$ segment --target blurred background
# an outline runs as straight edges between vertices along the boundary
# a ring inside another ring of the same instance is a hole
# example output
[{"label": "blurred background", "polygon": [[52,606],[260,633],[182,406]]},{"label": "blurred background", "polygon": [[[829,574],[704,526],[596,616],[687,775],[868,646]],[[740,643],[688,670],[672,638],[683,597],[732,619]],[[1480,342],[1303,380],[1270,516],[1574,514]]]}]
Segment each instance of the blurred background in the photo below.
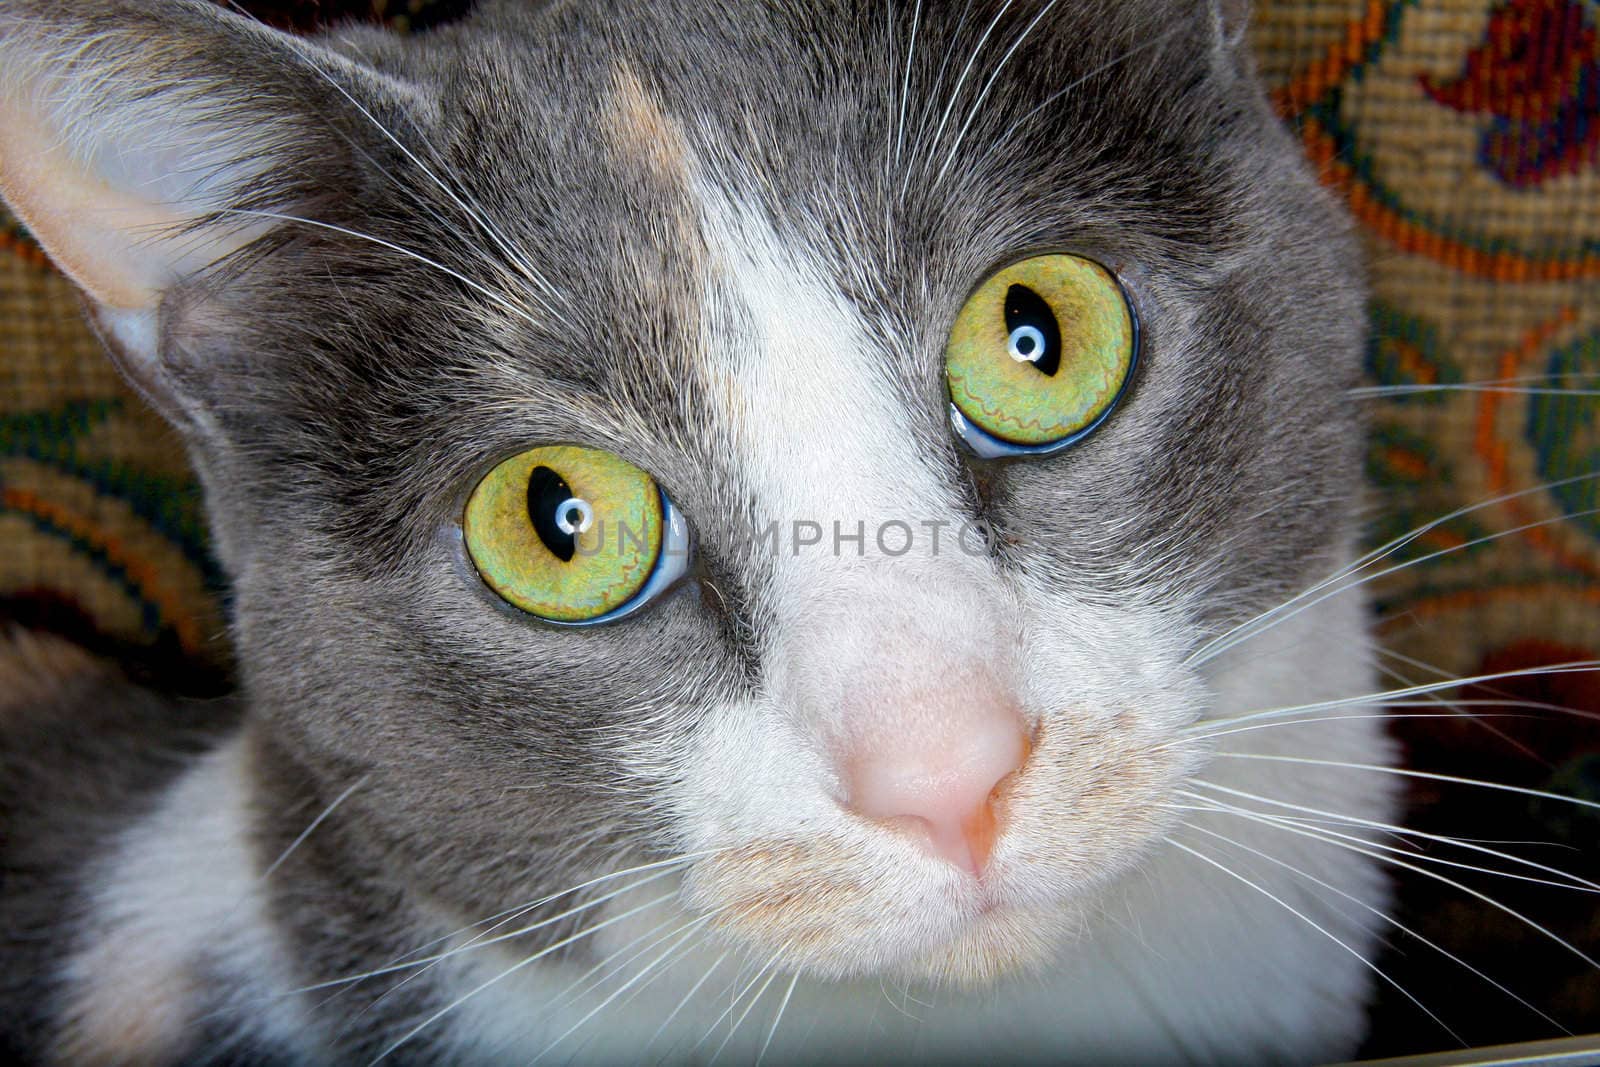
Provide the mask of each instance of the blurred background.
[{"label": "blurred background", "polygon": [[[1253,44],[1278,111],[1296,132],[1326,185],[1348,205],[1365,237],[1372,274],[1368,365],[1369,479],[1373,492],[1368,541],[1374,546],[1488,500],[1511,498],[1437,523],[1398,555],[1416,563],[1373,582],[1386,679],[1398,686],[1596,659],[1600,644],[1600,502],[1596,480],[1570,480],[1600,471],[1600,6],[1592,0],[1399,0],[1395,2],[1279,2],[1256,3]],[[1415,769],[1600,800],[1600,721],[1600,674],[1562,673],[1501,679],[1449,693],[1461,710],[1493,718],[1396,719],[1392,725]],[[1475,966],[1575,1032],[1600,1031],[1600,970],[1506,911],[1431,878],[1399,868],[1402,922]],[[1412,778],[1408,825],[1435,833],[1514,844],[1497,848],[1600,881],[1600,812],[1527,795]],[[1381,968],[1471,1043],[1502,1042],[1561,1031],[1460,965],[1398,933]],[[1600,910],[1594,895],[1448,870],[1443,873],[1544,925],[1592,957],[1600,950]],[[1450,1047],[1454,1041],[1393,988],[1383,987],[1369,1051],[1375,1054]]]},{"label": "blurred background", "polygon": [[[1367,386],[1351,399],[1369,415],[1370,546],[1427,527],[1390,561],[1410,563],[1372,582],[1385,679],[1397,686],[1600,659],[1600,482],[1580,479],[1600,465],[1600,2],[1586,0],[1256,0],[1252,44],[1275,106],[1334,195],[1347,204],[1365,238],[1372,270]],[[121,662],[147,683],[199,695],[228,687],[227,590],[208,555],[202,506],[176,437],[124,387],[81,320],[76,295],[16,224],[0,215],[0,620],[58,633]],[[1549,1015],[1548,1019],[1397,928],[1379,967],[1473,1045],[1600,1030],[1600,970],[1578,954],[1600,955],[1600,909],[1593,894],[1449,870],[1465,890],[1398,868],[1400,920]],[[1600,801],[1600,674],[1567,672],[1496,679],[1443,694],[1467,715],[1395,720],[1410,768]],[[1479,840],[1600,883],[1600,812],[1546,798],[1414,778],[1409,826]],[[470,0],[249,0],[241,5],[272,24],[305,32],[339,19],[375,20],[409,32],[461,16]],[[1458,1043],[1394,988],[1382,985],[1369,1054],[1446,1049]],[[1544,924],[1567,948],[1510,912]]]}]

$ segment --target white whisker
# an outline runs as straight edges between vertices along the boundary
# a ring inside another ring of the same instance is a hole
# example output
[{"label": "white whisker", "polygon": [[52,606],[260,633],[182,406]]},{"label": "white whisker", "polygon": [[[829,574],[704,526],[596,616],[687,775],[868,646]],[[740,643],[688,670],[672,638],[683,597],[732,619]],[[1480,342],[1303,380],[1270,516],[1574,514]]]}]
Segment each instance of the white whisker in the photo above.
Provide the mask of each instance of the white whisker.
[{"label": "white whisker", "polygon": [[[1361,576],[1344,584],[1338,584],[1355,575],[1349,570],[1331,582],[1323,583],[1325,591],[1271,621],[1271,625],[1254,628],[1249,632],[1225,641],[1205,657],[1194,661],[1198,664],[1223,653],[1254,636],[1288,620],[1326,600],[1400,572],[1471,548],[1530,530],[1600,514],[1600,508],[1593,508],[1532,521],[1433,551],[1425,554]],[[1295,604],[1297,597],[1284,605]],[[1329,584],[1337,587],[1326,588]]]},{"label": "white whisker", "polygon": [[[1473,721],[1487,732],[1504,742],[1510,747],[1531,757],[1535,754],[1526,746],[1488,720],[1491,716],[1476,715],[1465,711],[1465,707],[1500,703],[1496,701],[1471,701],[1449,700],[1436,693],[1425,694],[1424,700],[1446,709],[1451,714]],[[1420,684],[1393,667],[1378,663],[1378,669],[1383,676],[1404,685]],[[1435,672],[1440,677],[1450,677],[1448,672]]]},{"label": "white whisker", "polygon": [[1011,125],[994,143],[994,149],[1008,141],[1013,134],[1037,114],[1071,91],[1079,87],[1089,80],[1142,53],[1163,43],[1179,31],[1182,26],[1175,26],[1137,45],[1102,65],[1093,69],[1046,98]]},{"label": "white whisker", "polygon": [[[1461,719],[1477,720],[1491,718],[1536,718],[1532,716],[1505,714],[1488,714],[1450,711],[1436,711],[1423,713],[1371,713],[1324,715],[1301,718],[1284,718],[1226,729],[1209,730],[1150,747],[1153,752],[1178,745],[1265,729],[1304,724],[1370,720]],[[1518,706],[1515,702],[1485,700],[1462,702],[1459,706],[1483,705],[1497,707]],[[1384,701],[1386,707],[1434,707],[1432,703],[1403,701]],[[1526,702],[1536,708],[1543,706],[1536,702]],[[1226,723],[1227,719],[1215,720]]]},{"label": "white whisker", "polygon": [[1452,887],[1475,898],[1516,919],[1576,956],[1590,966],[1600,970],[1600,964],[1575,946],[1544,926],[1487,895],[1442,874],[1383,853],[1348,843],[1329,839],[1323,831],[1284,823],[1262,813],[1254,813],[1261,818],[1263,825],[1271,825],[1285,832],[1299,834],[1336,847],[1341,847],[1387,864],[1405,869]]},{"label": "white whisker", "polygon": [[[1573,891],[1600,893],[1599,884],[1556,868],[1477,844],[1443,835],[1438,835],[1386,823],[1326,811],[1262,796],[1204,781],[1196,781],[1197,785],[1237,797],[1334,820],[1344,825],[1376,829],[1405,838],[1413,838],[1446,845],[1489,856],[1557,876],[1566,880],[1560,883],[1499,870],[1461,863],[1434,856],[1418,855],[1418,859],[1466,870]],[[1348,836],[1330,830],[1325,832],[1390,851],[1391,847]],[[1212,798],[1181,791],[1182,795],[1210,803],[1221,803]],[[1250,812],[1256,815],[1293,822],[1303,821],[1262,812]]]},{"label": "white whisker", "polygon": [[706,971],[689,989],[670,1013],[665,1017],[644,1047],[644,1051],[648,1050],[661,1036],[674,1019],[680,1014],[699,990],[731,954],[730,950],[722,953],[710,966]]},{"label": "white whisker", "polygon": [[[1303,713],[1330,710],[1343,707],[1356,707],[1374,703],[1389,704],[1396,698],[1419,696],[1479,682],[1548,674],[1582,673],[1600,670],[1600,661],[1575,661],[1568,663],[1518,669],[1415,685],[1402,688],[1233,715],[1201,721],[1183,729],[1187,735],[1207,736],[1236,724],[1289,717]],[[1503,706],[1503,702],[1495,701],[1496,706]]]},{"label": "white whisker", "polygon": [[[936,92],[944,83],[946,73],[955,55],[955,51],[961,32],[965,29],[973,4],[973,0],[964,0],[961,12],[958,18],[955,32],[951,34],[932,82],[932,86]],[[925,133],[930,109],[927,105],[918,109],[917,131],[919,136]],[[937,107],[936,95],[930,94],[926,104]],[[902,183],[900,194],[902,201],[906,190],[906,184]]]},{"label": "white whisker", "polygon": [[1466,1043],[1428,1007],[1361,953],[1301,911],[1264,887],[1239,874],[1210,857],[1167,836],[1166,841],[1173,846],[1205,862],[1263,895],[1296,916],[1360,961],[1366,967],[1413,1003],[1465,1047]]},{"label": "white whisker", "polygon": [[496,226],[491,223],[479,206],[470,204],[426,164],[359,101],[306,52],[300,51],[302,59],[369,122],[376,130],[396,148],[480,228],[527,278],[553,298],[559,298],[559,293],[534,267],[526,255],[509,241]]},{"label": "white whisker", "polygon": [[675,899],[678,893],[672,891],[584,929],[530,955],[481,983],[432,1014],[390,1044],[369,1063],[376,1064],[416,1037],[430,1026],[478,994],[535,962],[563,948],[647,909]]},{"label": "white whisker", "polygon": [[[1548,702],[1526,700],[1504,690],[1486,684],[1481,686],[1486,692],[1499,695],[1505,699],[1494,700],[1488,699],[1477,701],[1448,701],[1449,705],[1469,705],[1475,703],[1487,704],[1496,703],[1501,705],[1548,711],[1583,718],[1600,719],[1600,712]],[[1441,678],[1453,677],[1451,672],[1393,649],[1380,647],[1376,649],[1380,655],[1429,672]]]},{"label": "white whisker", "polygon": [[1600,811],[1600,802],[1534,789],[1438,773],[1379,765],[1270,754],[1234,752],[1218,752],[1219,757],[1266,760],[1324,766],[1392,774],[1397,776],[1439,781],[1513,793],[1566,803]]},{"label": "white whisker", "polygon": [[[790,946],[785,943],[753,977],[750,984],[730,1005],[730,1012],[744,996],[761,978],[765,974],[767,978],[754,993],[745,1009],[732,1024],[728,1032],[711,1057],[710,1063],[715,1063],[778,975],[777,964]],[[720,1018],[713,1026],[713,1031],[720,1022]]]},{"label": "white whisker", "polygon": [[[563,992],[544,1003],[545,1009],[552,1012],[595,991],[639,958],[666,941],[671,940],[684,930],[693,930],[718,913],[712,912],[680,924],[665,933],[660,932],[671,925],[680,916],[670,916],[654,927],[623,945],[610,955],[595,964],[571,982]],[[619,962],[618,957],[642,942],[642,946]],[[593,976],[607,967],[611,968],[597,978]]]},{"label": "white whisker", "polygon": [[1059,0],[1048,0],[1018,36],[995,67],[971,107],[938,173],[931,184],[934,188],[939,185],[952,165],[970,127],[987,99],[994,84],[1013,55],[1030,35],[1036,26],[1056,4]]},{"label": "white whisker", "polygon": [[219,210],[219,214],[264,218],[304,225],[327,230],[372,243],[432,268],[468,287],[514,315],[535,326],[543,325],[527,309],[519,307],[497,292],[426,256],[381,238],[334,224],[284,213],[252,209],[229,208]]},{"label": "white whisker", "polygon": [[[536,268],[529,257],[492,223],[480,205],[472,203],[429,167],[357,98],[351,93],[294,38],[290,36],[289,41],[302,61],[343,98],[379,133],[481,229],[524,277],[551,299],[560,300],[562,295]],[[539,298],[540,307],[555,320],[571,326],[545,299]],[[229,6],[243,16],[259,24],[261,20],[245,9],[235,0],[228,0]],[[380,167],[392,183],[401,184],[385,169]]]},{"label": "white whisker", "polygon": [[345,789],[330,803],[322,811],[280,854],[275,860],[264,869],[258,879],[258,883],[265,883],[271,876],[290,856],[346,799],[369,780],[370,775],[364,775]]},{"label": "white whisker", "polygon": [[[1463,506],[1420,525],[1372,550],[1287,600],[1246,620],[1213,638],[1187,657],[1186,662],[1192,665],[1202,664],[1231,647],[1268,628],[1265,623],[1277,624],[1312,605],[1295,606],[1341,582],[1444,524],[1478,511],[1573,484],[1600,479],[1600,471],[1544,483]],[[1565,516],[1510,530],[1502,531],[1421,557],[1329,592],[1328,597],[1400,570],[1441,556],[1531,528],[1571,518]],[[1320,603],[1324,596],[1312,602]]]},{"label": "white whisker", "polygon": [[711,912],[681,925],[666,936],[653,942],[645,951],[676,935],[677,939],[626,982],[580,1018],[560,1035],[550,1042],[529,1064],[537,1063],[595,1016],[625,993],[666,959],[703,924],[710,921],[717,912]]},{"label": "white whisker", "polygon": [[910,37],[902,81],[893,157],[894,162],[897,166],[901,159],[904,140],[906,111],[909,95],[910,82],[916,50],[922,10],[922,0],[916,0]]},{"label": "white whisker", "polygon": [[430,965],[463,953],[512,940],[584,912],[660,879],[673,872],[664,870],[538,922],[492,937],[473,940],[443,953],[395,963],[357,975],[328,980],[300,988],[292,992],[302,993],[360,982],[371,978]]},{"label": "white whisker", "polygon": [[[472,944],[510,922],[522,916],[572,894],[620,878],[647,872],[678,867],[710,854],[717,850],[703,850],[646,863],[596,876],[560,891],[548,894],[527,903],[511,907],[425,943],[405,955],[390,962],[399,963],[413,955],[450,940],[486,923],[493,924],[474,935],[467,944]],[[639,881],[634,887],[648,883]]]},{"label": "white whisker", "polygon": [[1307,872],[1265,852],[1201,826],[1186,823],[1187,828],[1217,838],[1262,858],[1354,903],[1467,970],[1566,1034],[1572,1033],[1566,1027],[1518,994],[1473,965],[1422,935],[1385,912]]},{"label": "white whisker", "polygon": [[793,975],[764,1040],[756,1060],[757,1067],[764,1061],[776,1032],[788,1006],[801,974],[797,971]]},{"label": "white whisker", "polygon": [[[930,150],[936,149],[940,141],[948,119],[958,100],[963,86],[972,68],[993,30],[1014,1],[1005,1],[986,26],[961,72],[951,92],[945,109],[929,143]],[[901,193],[902,198],[912,175],[912,170],[908,167],[903,177]]]}]

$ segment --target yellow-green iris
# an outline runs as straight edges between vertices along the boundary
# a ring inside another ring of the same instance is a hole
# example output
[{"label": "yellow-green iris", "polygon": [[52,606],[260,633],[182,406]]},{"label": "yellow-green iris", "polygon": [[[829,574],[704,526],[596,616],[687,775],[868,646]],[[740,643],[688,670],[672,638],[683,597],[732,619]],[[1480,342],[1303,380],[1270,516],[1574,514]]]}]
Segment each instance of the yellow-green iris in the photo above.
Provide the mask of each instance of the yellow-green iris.
[{"label": "yellow-green iris", "polygon": [[478,483],[466,505],[463,528],[466,547],[479,574],[498,595],[520,609],[552,621],[573,623],[593,620],[624,606],[641,591],[655,567],[663,541],[663,510],[661,493],[651,476],[610,452],[574,446],[546,446],[525,451],[498,464]]},{"label": "yellow-green iris", "polygon": [[1026,258],[993,274],[971,295],[956,319],[946,347],[946,371],[952,403],[972,424],[1001,441],[1022,446],[1050,445],[1092,426],[1115,402],[1134,364],[1136,325],[1120,285],[1108,271],[1093,261],[1063,253]]}]

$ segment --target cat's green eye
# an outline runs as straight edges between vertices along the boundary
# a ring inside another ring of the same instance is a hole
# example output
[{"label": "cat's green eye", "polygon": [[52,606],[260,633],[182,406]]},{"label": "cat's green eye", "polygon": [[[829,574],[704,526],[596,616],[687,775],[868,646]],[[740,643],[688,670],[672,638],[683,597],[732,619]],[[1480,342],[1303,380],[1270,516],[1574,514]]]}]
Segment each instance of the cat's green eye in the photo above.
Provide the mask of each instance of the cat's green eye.
[{"label": "cat's green eye", "polygon": [[1126,293],[1115,277],[1097,262],[1069,254],[1048,254],[1022,260],[993,274],[970,296],[957,317],[946,346],[946,370],[954,431],[976,453],[987,458],[1048,454],[1071,445],[1095,429],[1116,404],[1131,377],[1138,355],[1138,324]]},{"label": "cat's green eye", "polygon": [[561,445],[532,448],[501,462],[481,479],[467,502],[461,528],[473,566],[491,590],[513,606],[550,622],[579,625],[610,621],[632,613],[683,573],[687,560],[687,531],[681,518],[650,475],[610,452],[577,446]]}]

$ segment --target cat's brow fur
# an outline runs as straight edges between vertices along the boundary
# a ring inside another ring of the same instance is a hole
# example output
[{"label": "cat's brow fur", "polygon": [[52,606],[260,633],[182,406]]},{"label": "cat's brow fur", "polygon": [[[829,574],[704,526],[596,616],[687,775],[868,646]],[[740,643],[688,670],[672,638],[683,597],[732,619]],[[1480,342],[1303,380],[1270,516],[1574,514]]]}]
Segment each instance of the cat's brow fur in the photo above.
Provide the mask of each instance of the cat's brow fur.
[{"label": "cat's brow fur", "polygon": [[[378,968],[461,925],[611,870],[724,840],[699,781],[733,709],[770,706],[777,670],[810,636],[788,607],[813,581],[745,536],[774,522],[874,516],[791,514],[779,440],[759,401],[760,284],[804,289],[857,350],[785,349],[799,387],[847,366],[898,436],[862,431],[895,468],[882,500],[990,522],[1004,535],[984,561],[916,560],[882,580],[971,591],[972,618],[1005,620],[1070,603],[1072,616],[1027,634],[1076,648],[1039,687],[1087,664],[1053,759],[1082,811],[1104,810],[1081,855],[1095,893],[1148,854],[1159,817],[1116,791],[1159,792],[1188,766],[1156,752],[1157,726],[1215,710],[1205,700],[1265,700],[1237,676],[1200,678],[1173,665],[1203,637],[1283,599],[1344,558],[1354,525],[1360,428],[1344,394],[1357,375],[1362,290],[1346,222],[1316,185],[1209,6],[1164,1],[924,4],[486,3],[468,21],[408,40],[354,27],[297,46],[190,0],[0,0],[0,62],[24,53],[80,98],[60,115],[68,143],[95,143],[100,109],[168,108],[174,122],[221,127],[238,151],[186,225],[197,239],[244,222],[266,231],[164,293],[155,361],[124,345],[120,359],[185,432],[206,490],[216,550],[231,577],[244,725],[232,740],[248,797],[240,827],[263,880],[223,886],[256,895],[291,989]],[[17,1051],[62,1049],[62,969],[109,841],[158,808],[186,760],[128,738],[155,715],[155,698],[99,680],[31,711],[25,729],[0,719],[6,916],[38,938],[0,966],[0,1034]],[[1127,280],[1144,328],[1143,368],[1124,407],[1085,445],[1046,461],[973,467],[948,432],[941,350],[956,309],[985,273],[1025,254],[1057,248],[1100,259]],[[547,628],[493,605],[462,562],[457,525],[465,493],[494,461],[547,440],[607,448],[650,472],[695,527],[695,576],[629,623],[577,631]],[[369,1058],[489,973],[455,963],[357,984],[319,1012],[304,998],[305,1038],[337,1058]],[[1351,1049],[1367,978],[1325,949],[1328,1011],[1276,1006],[1231,1030],[1216,1018],[1163,1049],[1205,1056],[1339,1053]],[[298,1055],[249,1005],[284,988],[224,988],[223,969],[191,985],[184,1042],[137,1050],[158,1057]],[[1368,686],[1356,614],[1317,616],[1339,636],[1327,687],[1346,693]],[[481,1047],[454,1016],[404,1046],[417,1058]],[[845,567],[815,579],[894,629],[917,621],[857,594]],[[118,753],[121,761],[36,742],[41,715]],[[581,916],[516,942],[529,952],[579,930]],[[1088,904],[1039,927],[1065,938],[1090,922]],[[1381,901],[1370,864],[1346,859],[1350,884]],[[1034,663],[1007,633],[993,638],[996,662]],[[1383,755],[1366,726],[1328,744]],[[1345,934],[1370,947],[1372,921],[1356,918]],[[1111,785],[1079,772],[1098,750]],[[1091,1055],[1115,1035],[1087,1035],[1077,1054]],[[996,64],[1036,15],[1026,48]],[[731,860],[691,884],[710,893]],[[62,800],[68,778],[92,793]]]}]

